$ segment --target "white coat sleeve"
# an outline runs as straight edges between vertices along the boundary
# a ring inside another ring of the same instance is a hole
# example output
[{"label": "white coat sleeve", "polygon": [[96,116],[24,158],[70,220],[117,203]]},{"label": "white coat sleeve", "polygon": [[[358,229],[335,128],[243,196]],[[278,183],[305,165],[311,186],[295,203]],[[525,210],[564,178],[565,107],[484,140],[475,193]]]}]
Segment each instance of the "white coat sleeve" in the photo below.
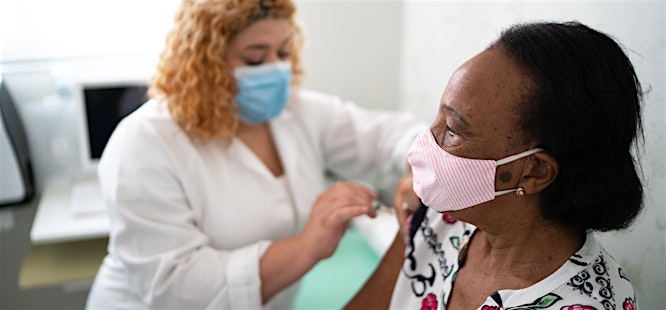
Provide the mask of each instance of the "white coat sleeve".
[{"label": "white coat sleeve", "polygon": [[371,110],[360,107],[353,103],[343,101],[338,98],[315,93],[312,97],[313,117],[322,129],[321,136],[323,143],[325,161],[328,169],[347,180],[356,180],[369,183],[377,188],[381,199],[391,204],[398,180],[406,173],[408,168],[407,155],[408,150],[416,136],[427,128],[426,124],[418,120],[409,113],[396,111]]},{"label": "white coat sleeve", "polygon": [[262,241],[231,251],[218,250],[209,246],[209,239],[198,227],[197,210],[191,205],[184,193],[182,182],[186,182],[188,172],[187,163],[175,163],[172,153],[179,150],[170,145],[169,136],[179,139],[176,134],[158,132],[145,122],[125,120],[112,136],[101,160],[98,172],[111,222],[109,253],[121,261],[130,275],[132,285],[145,303],[156,309],[262,309],[260,289],[259,260],[269,245],[269,241]]}]

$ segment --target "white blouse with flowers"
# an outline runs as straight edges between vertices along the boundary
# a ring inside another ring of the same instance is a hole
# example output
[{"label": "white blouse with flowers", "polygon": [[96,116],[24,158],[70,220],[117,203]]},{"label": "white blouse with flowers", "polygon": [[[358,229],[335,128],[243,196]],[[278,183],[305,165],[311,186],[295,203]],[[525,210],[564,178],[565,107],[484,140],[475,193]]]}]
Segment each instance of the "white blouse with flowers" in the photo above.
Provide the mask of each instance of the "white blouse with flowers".
[{"label": "white blouse with flowers", "polygon": [[[622,269],[608,253],[601,247],[592,234],[588,234],[584,246],[550,276],[527,288],[515,290],[500,290],[488,297],[478,310],[535,310],[539,309],[566,310],[599,310],[604,309],[627,310],[637,309],[633,286]],[[407,247],[405,261],[394,289],[390,309],[445,309],[460,263],[464,258],[466,244],[476,229],[473,225],[459,221],[445,214],[441,214],[429,209],[416,229],[413,240]]]}]

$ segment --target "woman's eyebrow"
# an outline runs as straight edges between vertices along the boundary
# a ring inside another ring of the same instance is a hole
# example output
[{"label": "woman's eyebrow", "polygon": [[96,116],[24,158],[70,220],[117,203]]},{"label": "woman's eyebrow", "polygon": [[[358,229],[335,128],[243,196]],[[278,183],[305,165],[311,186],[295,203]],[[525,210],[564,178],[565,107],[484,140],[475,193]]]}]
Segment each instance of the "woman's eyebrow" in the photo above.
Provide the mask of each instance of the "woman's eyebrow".
[{"label": "woman's eyebrow", "polygon": [[461,124],[461,126],[466,127],[470,127],[469,123],[465,120],[465,118],[452,107],[448,105],[445,103],[444,102],[441,106],[441,109],[450,112],[451,114],[454,118],[455,119],[459,120]]},{"label": "woman's eyebrow", "polygon": [[268,44],[263,44],[259,43],[261,44],[255,44],[249,45],[243,48],[243,50],[266,50],[269,48]]},{"label": "woman's eyebrow", "polygon": [[280,48],[282,48],[286,46],[291,40],[292,38],[292,34],[289,34],[289,36],[285,38],[281,44],[280,43]]},{"label": "woman's eyebrow", "polygon": [[[269,44],[262,43],[258,43],[256,44],[252,44],[247,46],[242,49],[244,50],[265,50],[269,49]],[[291,39],[291,35],[288,36],[288,37],[284,39],[282,43],[280,44],[280,48],[281,48],[288,44]]]}]

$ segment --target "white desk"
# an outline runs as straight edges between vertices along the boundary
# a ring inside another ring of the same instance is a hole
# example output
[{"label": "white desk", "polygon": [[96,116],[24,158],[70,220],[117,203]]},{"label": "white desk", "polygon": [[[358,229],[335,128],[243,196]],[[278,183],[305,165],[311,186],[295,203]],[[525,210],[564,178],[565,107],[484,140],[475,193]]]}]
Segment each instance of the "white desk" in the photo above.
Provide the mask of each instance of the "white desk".
[{"label": "white desk", "polygon": [[80,214],[74,215],[70,210],[71,189],[72,181],[65,179],[58,179],[47,184],[41,197],[32,226],[31,233],[31,240],[34,245],[83,240],[104,237],[108,237],[110,227],[107,212],[102,211],[86,214]]}]

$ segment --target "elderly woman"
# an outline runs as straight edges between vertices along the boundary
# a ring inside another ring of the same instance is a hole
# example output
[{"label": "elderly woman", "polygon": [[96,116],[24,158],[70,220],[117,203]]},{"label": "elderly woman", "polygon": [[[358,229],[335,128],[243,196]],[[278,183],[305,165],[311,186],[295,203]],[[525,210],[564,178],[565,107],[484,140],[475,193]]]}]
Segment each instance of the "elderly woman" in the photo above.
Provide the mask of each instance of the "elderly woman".
[{"label": "elderly woman", "polygon": [[[99,271],[86,306],[91,309],[252,309],[288,307],[296,292],[298,280],[319,261],[332,255],[350,220],[358,215],[376,215],[370,204],[380,196],[390,199],[398,181],[407,171],[407,151],[417,132],[425,128],[408,116],[368,111],[328,95],[298,88],[303,77],[298,55],[302,37],[295,19],[295,9],[291,0],[184,0],[178,10],[150,88],[151,99],[119,124],[103,154],[99,167],[99,177],[111,222],[109,252]],[[328,173],[372,185],[378,192],[356,183],[339,183],[329,188]]]},{"label": "elderly woman", "polygon": [[637,137],[642,137],[641,114],[642,90],[631,63],[621,47],[610,37],[577,22],[563,23],[533,23],[514,26],[503,32],[498,40],[456,70],[443,93],[437,115],[430,129],[418,136],[409,153],[415,195],[425,206],[409,217],[411,227],[406,250],[402,251],[402,238],[397,238],[378,270],[347,308],[387,307],[391,293],[390,307],[394,309],[635,309],[636,300],[632,284],[622,269],[595,239],[592,232],[628,228],[642,208],[643,189],[631,151]]}]

